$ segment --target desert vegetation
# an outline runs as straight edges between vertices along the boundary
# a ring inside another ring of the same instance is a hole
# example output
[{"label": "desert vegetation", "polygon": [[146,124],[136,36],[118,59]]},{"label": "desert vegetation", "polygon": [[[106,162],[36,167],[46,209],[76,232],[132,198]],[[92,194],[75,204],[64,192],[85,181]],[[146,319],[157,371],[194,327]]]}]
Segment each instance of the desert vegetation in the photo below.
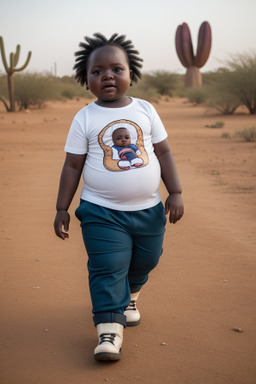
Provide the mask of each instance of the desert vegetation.
[{"label": "desert vegetation", "polygon": [[238,131],[235,133],[235,137],[237,137],[243,140],[243,141],[250,142],[256,142],[256,126],[251,126],[253,127],[245,128],[243,129]]},{"label": "desert vegetation", "polygon": [[[157,102],[160,98],[181,97],[186,98],[190,103],[204,105],[207,109],[211,108],[221,115],[229,115],[234,114],[239,106],[244,106],[249,114],[256,114],[256,53],[237,55],[233,57],[221,68],[213,72],[202,73],[203,83],[202,87],[194,88],[184,87],[184,75],[166,71],[157,71],[143,74],[143,79],[139,83],[132,86],[129,91],[129,96],[139,97],[151,101]],[[19,110],[31,108],[42,108],[49,100],[62,100],[76,98],[85,98],[89,99],[93,97],[91,93],[77,84],[74,78],[70,76],[58,77],[48,73],[32,73],[28,71],[24,71],[15,75],[15,102]],[[8,91],[8,82],[5,74],[0,72],[0,99],[7,107]]]},{"label": "desert vegetation", "polygon": [[8,87],[9,99],[9,106],[6,100],[0,96],[1,100],[4,104],[8,112],[9,111],[14,112],[15,110],[15,101],[14,78],[14,73],[23,71],[28,65],[30,61],[32,54],[31,50],[28,52],[27,57],[24,63],[24,64],[19,67],[18,66],[20,55],[21,46],[17,45],[15,54],[14,52],[10,53],[9,64],[8,64],[5,51],[4,42],[2,36],[0,36],[0,51],[2,60],[7,76]]}]

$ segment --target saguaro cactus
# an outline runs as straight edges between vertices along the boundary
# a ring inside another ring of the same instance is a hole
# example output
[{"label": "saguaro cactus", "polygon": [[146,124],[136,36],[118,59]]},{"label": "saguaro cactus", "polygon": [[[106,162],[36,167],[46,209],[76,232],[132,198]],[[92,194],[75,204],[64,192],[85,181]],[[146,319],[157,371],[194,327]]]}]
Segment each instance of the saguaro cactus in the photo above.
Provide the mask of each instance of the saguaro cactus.
[{"label": "saguaro cactus", "polygon": [[15,54],[14,52],[10,53],[10,65],[8,66],[5,53],[3,38],[0,35],[0,47],[2,59],[5,70],[7,74],[8,82],[8,88],[10,104],[10,108],[5,104],[7,108],[8,111],[15,111],[15,106],[14,85],[14,80],[13,76],[15,72],[19,72],[25,69],[28,65],[31,58],[32,53],[30,50],[28,53],[27,58],[24,65],[18,68],[17,67],[18,62],[20,54],[20,49],[21,49],[20,45],[17,45]]},{"label": "saguaro cactus", "polygon": [[195,57],[193,52],[193,48],[190,31],[188,25],[185,23],[179,25],[176,31],[175,41],[176,49],[179,58],[182,64],[187,70],[185,77],[185,87],[200,87],[202,84],[202,76],[199,70],[206,62],[209,56],[211,48],[211,28],[208,22],[206,21],[201,24],[199,31],[198,40],[197,51]]}]

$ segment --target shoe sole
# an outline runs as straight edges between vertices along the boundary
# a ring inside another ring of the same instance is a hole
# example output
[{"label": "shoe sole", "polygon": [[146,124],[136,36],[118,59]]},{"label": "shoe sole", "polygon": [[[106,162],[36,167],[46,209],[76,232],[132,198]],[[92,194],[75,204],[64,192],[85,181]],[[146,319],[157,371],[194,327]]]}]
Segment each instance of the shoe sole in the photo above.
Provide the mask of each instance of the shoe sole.
[{"label": "shoe sole", "polygon": [[140,318],[138,321],[132,322],[126,322],[126,326],[128,327],[132,326],[136,326],[140,324]]},{"label": "shoe sole", "polygon": [[101,352],[94,355],[95,360],[100,361],[115,361],[120,360],[121,356],[121,350],[118,354],[116,353]]}]

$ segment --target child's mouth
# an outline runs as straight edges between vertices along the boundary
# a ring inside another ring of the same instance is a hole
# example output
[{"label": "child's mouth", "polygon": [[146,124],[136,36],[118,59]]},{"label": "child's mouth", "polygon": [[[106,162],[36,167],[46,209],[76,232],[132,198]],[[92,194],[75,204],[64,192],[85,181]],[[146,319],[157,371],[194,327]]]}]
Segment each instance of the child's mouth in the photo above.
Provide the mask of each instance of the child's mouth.
[{"label": "child's mouth", "polygon": [[106,85],[102,88],[105,89],[111,89],[115,88],[115,85],[113,84],[110,84]]}]

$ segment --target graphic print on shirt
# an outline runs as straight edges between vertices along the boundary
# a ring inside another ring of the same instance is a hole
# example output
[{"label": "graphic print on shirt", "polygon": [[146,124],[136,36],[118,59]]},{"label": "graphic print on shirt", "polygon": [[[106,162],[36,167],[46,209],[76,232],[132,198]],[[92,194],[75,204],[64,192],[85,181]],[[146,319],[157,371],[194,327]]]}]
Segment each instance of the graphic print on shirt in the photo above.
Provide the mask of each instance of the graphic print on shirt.
[{"label": "graphic print on shirt", "polygon": [[129,120],[121,119],[122,120],[113,121],[102,129],[98,136],[98,141],[104,153],[103,163],[106,169],[113,171],[125,171],[139,168],[148,164],[148,155],[144,147],[143,133],[140,127],[135,123]]}]

